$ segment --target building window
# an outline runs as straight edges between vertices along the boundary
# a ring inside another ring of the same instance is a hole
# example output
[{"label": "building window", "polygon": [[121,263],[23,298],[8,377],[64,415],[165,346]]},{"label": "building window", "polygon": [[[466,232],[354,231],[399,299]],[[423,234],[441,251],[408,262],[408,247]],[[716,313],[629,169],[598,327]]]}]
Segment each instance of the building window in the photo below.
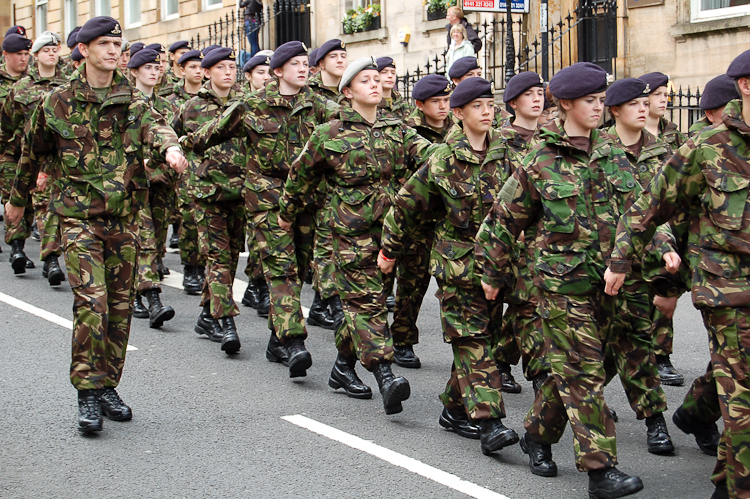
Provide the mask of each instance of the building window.
[{"label": "building window", "polygon": [[168,20],[175,19],[179,17],[179,0],[162,0],[162,16],[163,20]]},{"label": "building window", "polygon": [[111,0],[95,0],[95,16],[111,16]]},{"label": "building window", "polygon": [[691,0],[691,22],[697,22],[714,20],[747,15],[750,15],[750,0]]},{"label": "building window", "polygon": [[64,39],[66,39],[69,34],[74,28],[78,26],[77,0],[65,0],[64,7]]},{"label": "building window", "polygon": [[222,7],[222,0],[203,0],[203,10],[209,10],[218,8]]},{"label": "building window", "polygon": [[345,3],[345,11],[354,10],[360,8],[365,8],[375,4],[380,4],[380,0],[345,0],[344,5]]},{"label": "building window", "polygon": [[127,28],[137,27],[141,26],[141,0],[125,0],[124,4],[125,8],[125,24]]},{"label": "building window", "polygon": [[36,36],[39,37],[42,33],[48,29],[48,22],[47,18],[48,8],[48,0],[36,0],[36,18],[35,22],[36,30]]}]

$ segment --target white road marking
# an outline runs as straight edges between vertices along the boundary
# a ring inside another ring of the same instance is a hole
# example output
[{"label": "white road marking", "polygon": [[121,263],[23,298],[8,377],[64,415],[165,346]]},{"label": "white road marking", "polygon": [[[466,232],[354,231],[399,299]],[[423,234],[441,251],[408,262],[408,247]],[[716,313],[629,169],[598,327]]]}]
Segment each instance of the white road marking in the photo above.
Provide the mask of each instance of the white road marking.
[{"label": "white road marking", "polygon": [[474,498],[481,499],[510,499],[505,496],[462,479],[455,475],[443,471],[401,454],[314,420],[301,415],[291,415],[282,417],[286,421],[353,448],[359,450],[445,486]]},{"label": "white road marking", "polygon": [[[0,301],[26,312],[65,328],[72,330],[73,328],[73,322],[70,320],[32,305],[16,298],[0,292]],[[129,344],[127,347],[127,351],[136,351],[138,348]]]}]

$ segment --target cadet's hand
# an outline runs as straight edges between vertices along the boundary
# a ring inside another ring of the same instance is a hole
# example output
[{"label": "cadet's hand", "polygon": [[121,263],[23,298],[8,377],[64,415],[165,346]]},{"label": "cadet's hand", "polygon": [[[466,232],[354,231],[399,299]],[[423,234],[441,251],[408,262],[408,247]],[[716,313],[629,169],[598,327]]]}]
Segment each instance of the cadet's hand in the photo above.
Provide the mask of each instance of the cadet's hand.
[{"label": "cadet's hand", "polygon": [[377,259],[377,264],[383,274],[390,274],[393,270],[396,264],[395,259],[387,260],[379,252]]},{"label": "cadet's hand", "polygon": [[677,303],[678,297],[664,297],[655,295],[653,301],[654,306],[670,320],[673,316],[674,312]]},{"label": "cadet's hand", "polygon": [[663,258],[665,262],[666,269],[669,273],[674,274],[678,271],[681,263],[681,259],[678,253],[674,252],[669,252],[664,254]]},{"label": "cadet's hand", "polygon": [[605,293],[613,296],[617,295],[625,280],[626,274],[622,273],[614,273],[608,267],[605,273],[604,277],[605,283]]},{"label": "cadet's hand", "polygon": [[484,282],[481,282],[485,295],[486,299],[490,301],[494,301],[497,299],[499,292],[499,288],[494,287]]},{"label": "cadet's hand", "polygon": [[8,201],[5,205],[5,216],[8,221],[14,224],[18,225],[22,219],[24,214],[25,209],[22,207],[17,207],[13,205]]},{"label": "cadet's hand", "polygon": [[174,170],[179,174],[180,174],[187,168],[188,164],[187,160],[182,153],[176,150],[172,150],[167,152],[166,156],[166,160],[170,167]]},{"label": "cadet's hand", "polygon": [[292,229],[292,224],[291,222],[287,222],[282,219],[280,215],[278,217],[278,224],[282,230],[291,233]]},{"label": "cadet's hand", "polygon": [[39,173],[38,176],[36,183],[37,188],[39,191],[43,191],[46,187],[48,180],[47,174]]}]

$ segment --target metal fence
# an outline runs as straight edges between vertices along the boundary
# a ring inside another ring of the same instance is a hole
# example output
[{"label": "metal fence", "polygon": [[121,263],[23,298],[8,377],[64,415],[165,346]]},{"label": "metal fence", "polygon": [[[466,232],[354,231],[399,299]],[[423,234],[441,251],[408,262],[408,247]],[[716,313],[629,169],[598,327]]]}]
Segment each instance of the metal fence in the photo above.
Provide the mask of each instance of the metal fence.
[{"label": "metal fence", "polygon": [[697,121],[703,117],[703,113],[700,109],[699,104],[701,95],[700,88],[696,88],[694,94],[689,87],[684,93],[681,86],[677,91],[671,91],[669,95],[669,103],[665,117],[676,124],[681,132],[687,135],[689,128]]}]

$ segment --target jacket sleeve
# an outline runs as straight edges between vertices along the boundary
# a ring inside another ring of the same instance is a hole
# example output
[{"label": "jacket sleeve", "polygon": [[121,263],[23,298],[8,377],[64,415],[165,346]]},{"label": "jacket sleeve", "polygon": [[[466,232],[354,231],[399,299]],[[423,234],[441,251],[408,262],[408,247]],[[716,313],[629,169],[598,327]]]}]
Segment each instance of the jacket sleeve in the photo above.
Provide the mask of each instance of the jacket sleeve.
[{"label": "jacket sleeve", "polygon": [[49,163],[49,159],[55,152],[57,143],[47,126],[46,114],[54,108],[52,103],[58,97],[53,94],[44,100],[44,105],[38,107],[32,116],[25,138],[10,196],[10,203],[17,207],[25,207],[29,200],[29,192],[35,187],[37,176],[40,170],[40,166]]},{"label": "jacket sleeve", "polygon": [[142,122],[143,134],[150,149],[151,157],[156,164],[166,163],[166,155],[168,147],[179,146],[178,137],[172,127],[168,125],[165,118],[160,114],[153,110],[149,110],[144,118]]},{"label": "jacket sleeve", "polygon": [[481,50],[482,46],[482,42],[479,38],[477,33],[468,21],[464,21],[464,26],[466,30],[468,39],[471,43],[474,49],[475,54]]},{"label": "jacket sleeve", "polygon": [[218,117],[208,122],[195,132],[188,135],[187,143],[190,145],[195,153],[201,156],[210,148],[216,146],[234,138],[244,138],[246,134],[243,119],[246,113],[245,101],[239,99],[229,107]]},{"label": "jacket sleeve", "polygon": [[324,142],[326,138],[319,126],[313,133],[300,156],[292,163],[279,204],[279,215],[284,221],[291,222],[295,219],[296,215],[306,207],[306,201],[325,178],[329,168],[325,157]]}]

